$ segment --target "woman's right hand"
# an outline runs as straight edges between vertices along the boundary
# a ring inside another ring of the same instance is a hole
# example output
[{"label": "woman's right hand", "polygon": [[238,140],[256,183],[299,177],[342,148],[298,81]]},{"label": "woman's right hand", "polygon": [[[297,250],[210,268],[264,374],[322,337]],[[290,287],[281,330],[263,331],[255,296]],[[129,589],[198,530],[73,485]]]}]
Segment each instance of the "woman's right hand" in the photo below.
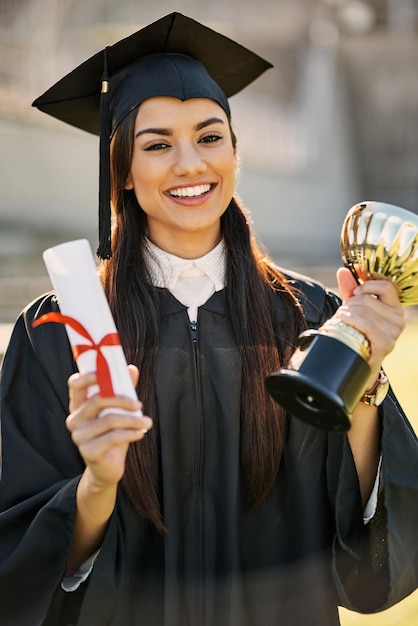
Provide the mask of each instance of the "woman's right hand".
[{"label": "woman's right hand", "polygon": [[[66,421],[67,427],[86,465],[86,470],[89,475],[90,488],[94,490],[104,490],[116,486],[124,474],[126,455],[130,443],[141,440],[152,426],[152,420],[145,416],[138,416],[138,412],[142,410],[142,403],[124,396],[105,398],[97,394],[88,398],[88,388],[97,383],[95,373],[81,374],[77,373],[69,377],[70,413]],[[129,366],[131,376],[134,384],[138,381],[138,369],[134,366]],[[115,409],[121,409],[129,413],[119,413]],[[107,408],[106,414],[99,416]]]},{"label": "woman's right hand", "polygon": [[[118,483],[124,474],[127,451],[130,443],[142,439],[152,425],[152,419],[138,414],[142,407],[141,402],[120,396],[105,399],[98,394],[88,398],[88,389],[97,383],[95,372],[86,374],[75,374],[69,378],[70,410],[66,423],[75,444],[78,448],[86,466],[78,484],[76,497],[77,507],[72,540],[67,559],[66,576],[72,576],[101,546],[108,522],[115,506]],[[138,379],[137,367],[129,366],[132,379],[135,385]],[[129,413],[118,413],[119,409]],[[107,408],[106,415],[101,413]]]}]

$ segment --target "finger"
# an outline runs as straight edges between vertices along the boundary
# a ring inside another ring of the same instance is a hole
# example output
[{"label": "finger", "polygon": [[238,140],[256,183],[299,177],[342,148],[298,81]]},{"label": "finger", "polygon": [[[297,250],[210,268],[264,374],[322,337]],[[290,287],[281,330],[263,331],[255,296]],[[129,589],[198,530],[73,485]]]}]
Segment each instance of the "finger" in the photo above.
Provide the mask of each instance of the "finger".
[{"label": "finger", "polygon": [[138,383],[139,379],[139,370],[136,365],[131,364],[129,365],[128,366],[129,372],[134,386],[136,387]]},{"label": "finger", "polygon": [[103,484],[113,484],[119,481],[124,472],[126,456],[129,444],[143,439],[148,431],[152,426],[151,418],[131,414],[109,413],[97,419],[80,423],[77,428],[72,431],[71,436],[81,455],[87,467],[89,467],[96,481]]},{"label": "finger", "polygon": [[101,456],[108,452],[114,448],[119,448],[128,444],[134,441],[138,441],[144,438],[148,431],[144,429],[143,430],[133,429],[122,429],[118,430],[113,430],[93,439],[81,440],[77,447],[78,447],[82,456],[90,462],[95,462],[95,458],[102,460]]},{"label": "finger", "polygon": [[134,442],[142,440],[148,432],[148,428],[121,428],[108,431],[92,438],[90,433],[78,430],[72,434],[72,438],[80,453],[86,465],[92,469],[93,474],[97,477],[109,476],[110,482],[114,482],[115,473],[118,475],[117,480],[123,475],[125,460],[129,445]]},{"label": "finger", "polygon": [[74,443],[79,447],[83,444],[101,437],[109,435],[110,440],[113,432],[131,432],[134,436],[144,435],[152,426],[152,420],[147,417],[142,417],[131,414],[124,414],[110,413],[100,418],[79,424],[78,427],[70,429]]},{"label": "finger", "polygon": [[375,294],[364,292],[345,300],[339,309],[340,312],[348,317],[354,316],[369,319],[378,324],[383,323],[387,323],[399,325],[403,328],[405,315],[405,310],[396,298],[394,302],[388,303],[386,296],[376,296]]},{"label": "finger", "polygon": [[[70,412],[72,412],[80,405],[88,399],[88,392],[91,387],[97,384],[97,376],[96,372],[91,372],[83,374],[77,372],[68,378],[70,405]],[[139,379],[139,369],[134,365],[129,365],[128,368],[134,386],[136,386]]]},{"label": "finger", "polygon": [[397,337],[405,326],[405,312],[403,307],[399,305],[391,306],[376,298],[371,298],[369,294],[350,298],[336,311],[336,316],[346,323],[350,325],[354,326],[369,336],[370,332],[385,333]]},{"label": "finger", "polygon": [[85,374],[77,373],[70,376],[68,380],[70,413],[72,412],[79,406],[87,400],[88,396],[88,389],[97,383],[97,377],[95,372],[90,372]]},{"label": "finger", "polygon": [[371,353],[371,361],[380,364],[385,357],[394,349],[396,341],[405,326],[405,322],[402,307],[399,314],[393,309],[368,296],[363,296],[360,298],[352,298],[336,312],[336,316],[344,323],[355,328],[366,336],[370,343]]},{"label": "finger", "polygon": [[342,299],[345,300],[352,296],[354,292],[354,290],[358,287],[358,283],[349,269],[345,267],[342,267],[337,270],[337,280],[338,286]]},{"label": "finger", "polygon": [[398,336],[405,326],[405,309],[401,304],[397,295],[396,287],[392,284],[386,281],[376,281],[372,280],[355,289],[355,295],[345,301],[340,308],[341,315],[348,318],[347,323],[357,326],[359,318],[361,324],[364,319],[364,324],[368,325],[372,325],[372,330],[386,329],[387,332],[392,331],[393,336]]},{"label": "finger", "polygon": [[102,397],[97,393],[72,411],[66,420],[67,428],[71,431],[83,424],[96,419],[104,410],[109,409],[116,413],[121,413],[116,409],[120,409],[125,412],[139,413],[142,409],[142,404],[139,400],[135,400],[126,396]]},{"label": "finger", "polygon": [[373,295],[378,297],[383,302],[393,307],[401,307],[398,288],[396,286],[391,280],[378,280],[372,279],[356,287],[354,291],[354,295]]},{"label": "finger", "polygon": [[90,470],[95,482],[102,485],[109,485],[117,483],[122,477],[125,470],[126,455],[130,444],[143,439],[146,435],[144,431],[124,429],[122,430],[114,430],[99,437],[81,442],[78,448],[81,455],[86,465]]}]

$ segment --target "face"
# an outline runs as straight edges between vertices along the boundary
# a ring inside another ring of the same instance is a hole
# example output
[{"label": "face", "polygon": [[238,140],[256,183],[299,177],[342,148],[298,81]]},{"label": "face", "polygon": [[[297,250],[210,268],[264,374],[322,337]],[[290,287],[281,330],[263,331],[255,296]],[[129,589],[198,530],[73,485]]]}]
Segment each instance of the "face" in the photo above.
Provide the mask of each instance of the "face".
[{"label": "face", "polygon": [[126,182],[126,189],[134,189],[138,201],[148,219],[148,236],[157,246],[179,256],[191,258],[201,256],[213,248],[221,238],[220,220],[235,191],[236,158],[227,117],[222,108],[216,103],[208,99],[194,99],[183,101],[169,97],[155,97],[144,101],[139,108],[135,124],[133,152],[130,173]]}]

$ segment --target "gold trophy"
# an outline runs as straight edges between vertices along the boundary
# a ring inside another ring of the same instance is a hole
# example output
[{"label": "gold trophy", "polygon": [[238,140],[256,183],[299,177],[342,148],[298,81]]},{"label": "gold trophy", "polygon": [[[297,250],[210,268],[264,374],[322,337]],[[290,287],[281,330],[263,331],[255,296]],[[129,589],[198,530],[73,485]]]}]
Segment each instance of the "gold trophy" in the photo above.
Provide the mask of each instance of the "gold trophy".
[{"label": "gold trophy", "polygon": [[[307,330],[299,336],[297,348],[290,360],[288,368],[282,368],[268,376],[266,380],[267,390],[274,399],[294,416],[314,426],[331,431],[344,431],[350,429],[352,412],[362,397],[367,387],[371,371],[368,362],[370,355],[370,344],[364,334],[338,320],[330,319],[317,330]],[[364,202],[351,207],[344,221],[341,234],[341,245],[343,264],[348,267],[359,284],[375,279],[386,279],[392,281],[398,289],[400,301],[405,305],[418,305],[418,215],[399,207],[379,202]]]}]

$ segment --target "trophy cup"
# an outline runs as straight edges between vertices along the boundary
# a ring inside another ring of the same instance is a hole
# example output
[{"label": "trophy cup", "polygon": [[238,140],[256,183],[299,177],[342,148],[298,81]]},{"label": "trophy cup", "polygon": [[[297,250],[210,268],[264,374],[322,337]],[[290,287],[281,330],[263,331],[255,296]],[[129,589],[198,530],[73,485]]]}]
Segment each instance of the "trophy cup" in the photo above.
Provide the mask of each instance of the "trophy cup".
[{"label": "trophy cup", "polygon": [[[350,428],[352,412],[366,390],[371,370],[368,364],[370,345],[364,334],[338,320],[330,319],[322,327],[305,331],[298,337],[298,345],[287,367],[269,375],[266,380],[266,387],[272,398],[296,417],[313,426],[332,431],[345,431]],[[344,221],[341,234],[341,245],[343,264],[348,267],[359,284],[375,279],[386,279],[392,281],[398,289],[400,301],[405,305],[418,305],[418,215],[396,206],[378,202],[365,202],[352,206]]]}]

